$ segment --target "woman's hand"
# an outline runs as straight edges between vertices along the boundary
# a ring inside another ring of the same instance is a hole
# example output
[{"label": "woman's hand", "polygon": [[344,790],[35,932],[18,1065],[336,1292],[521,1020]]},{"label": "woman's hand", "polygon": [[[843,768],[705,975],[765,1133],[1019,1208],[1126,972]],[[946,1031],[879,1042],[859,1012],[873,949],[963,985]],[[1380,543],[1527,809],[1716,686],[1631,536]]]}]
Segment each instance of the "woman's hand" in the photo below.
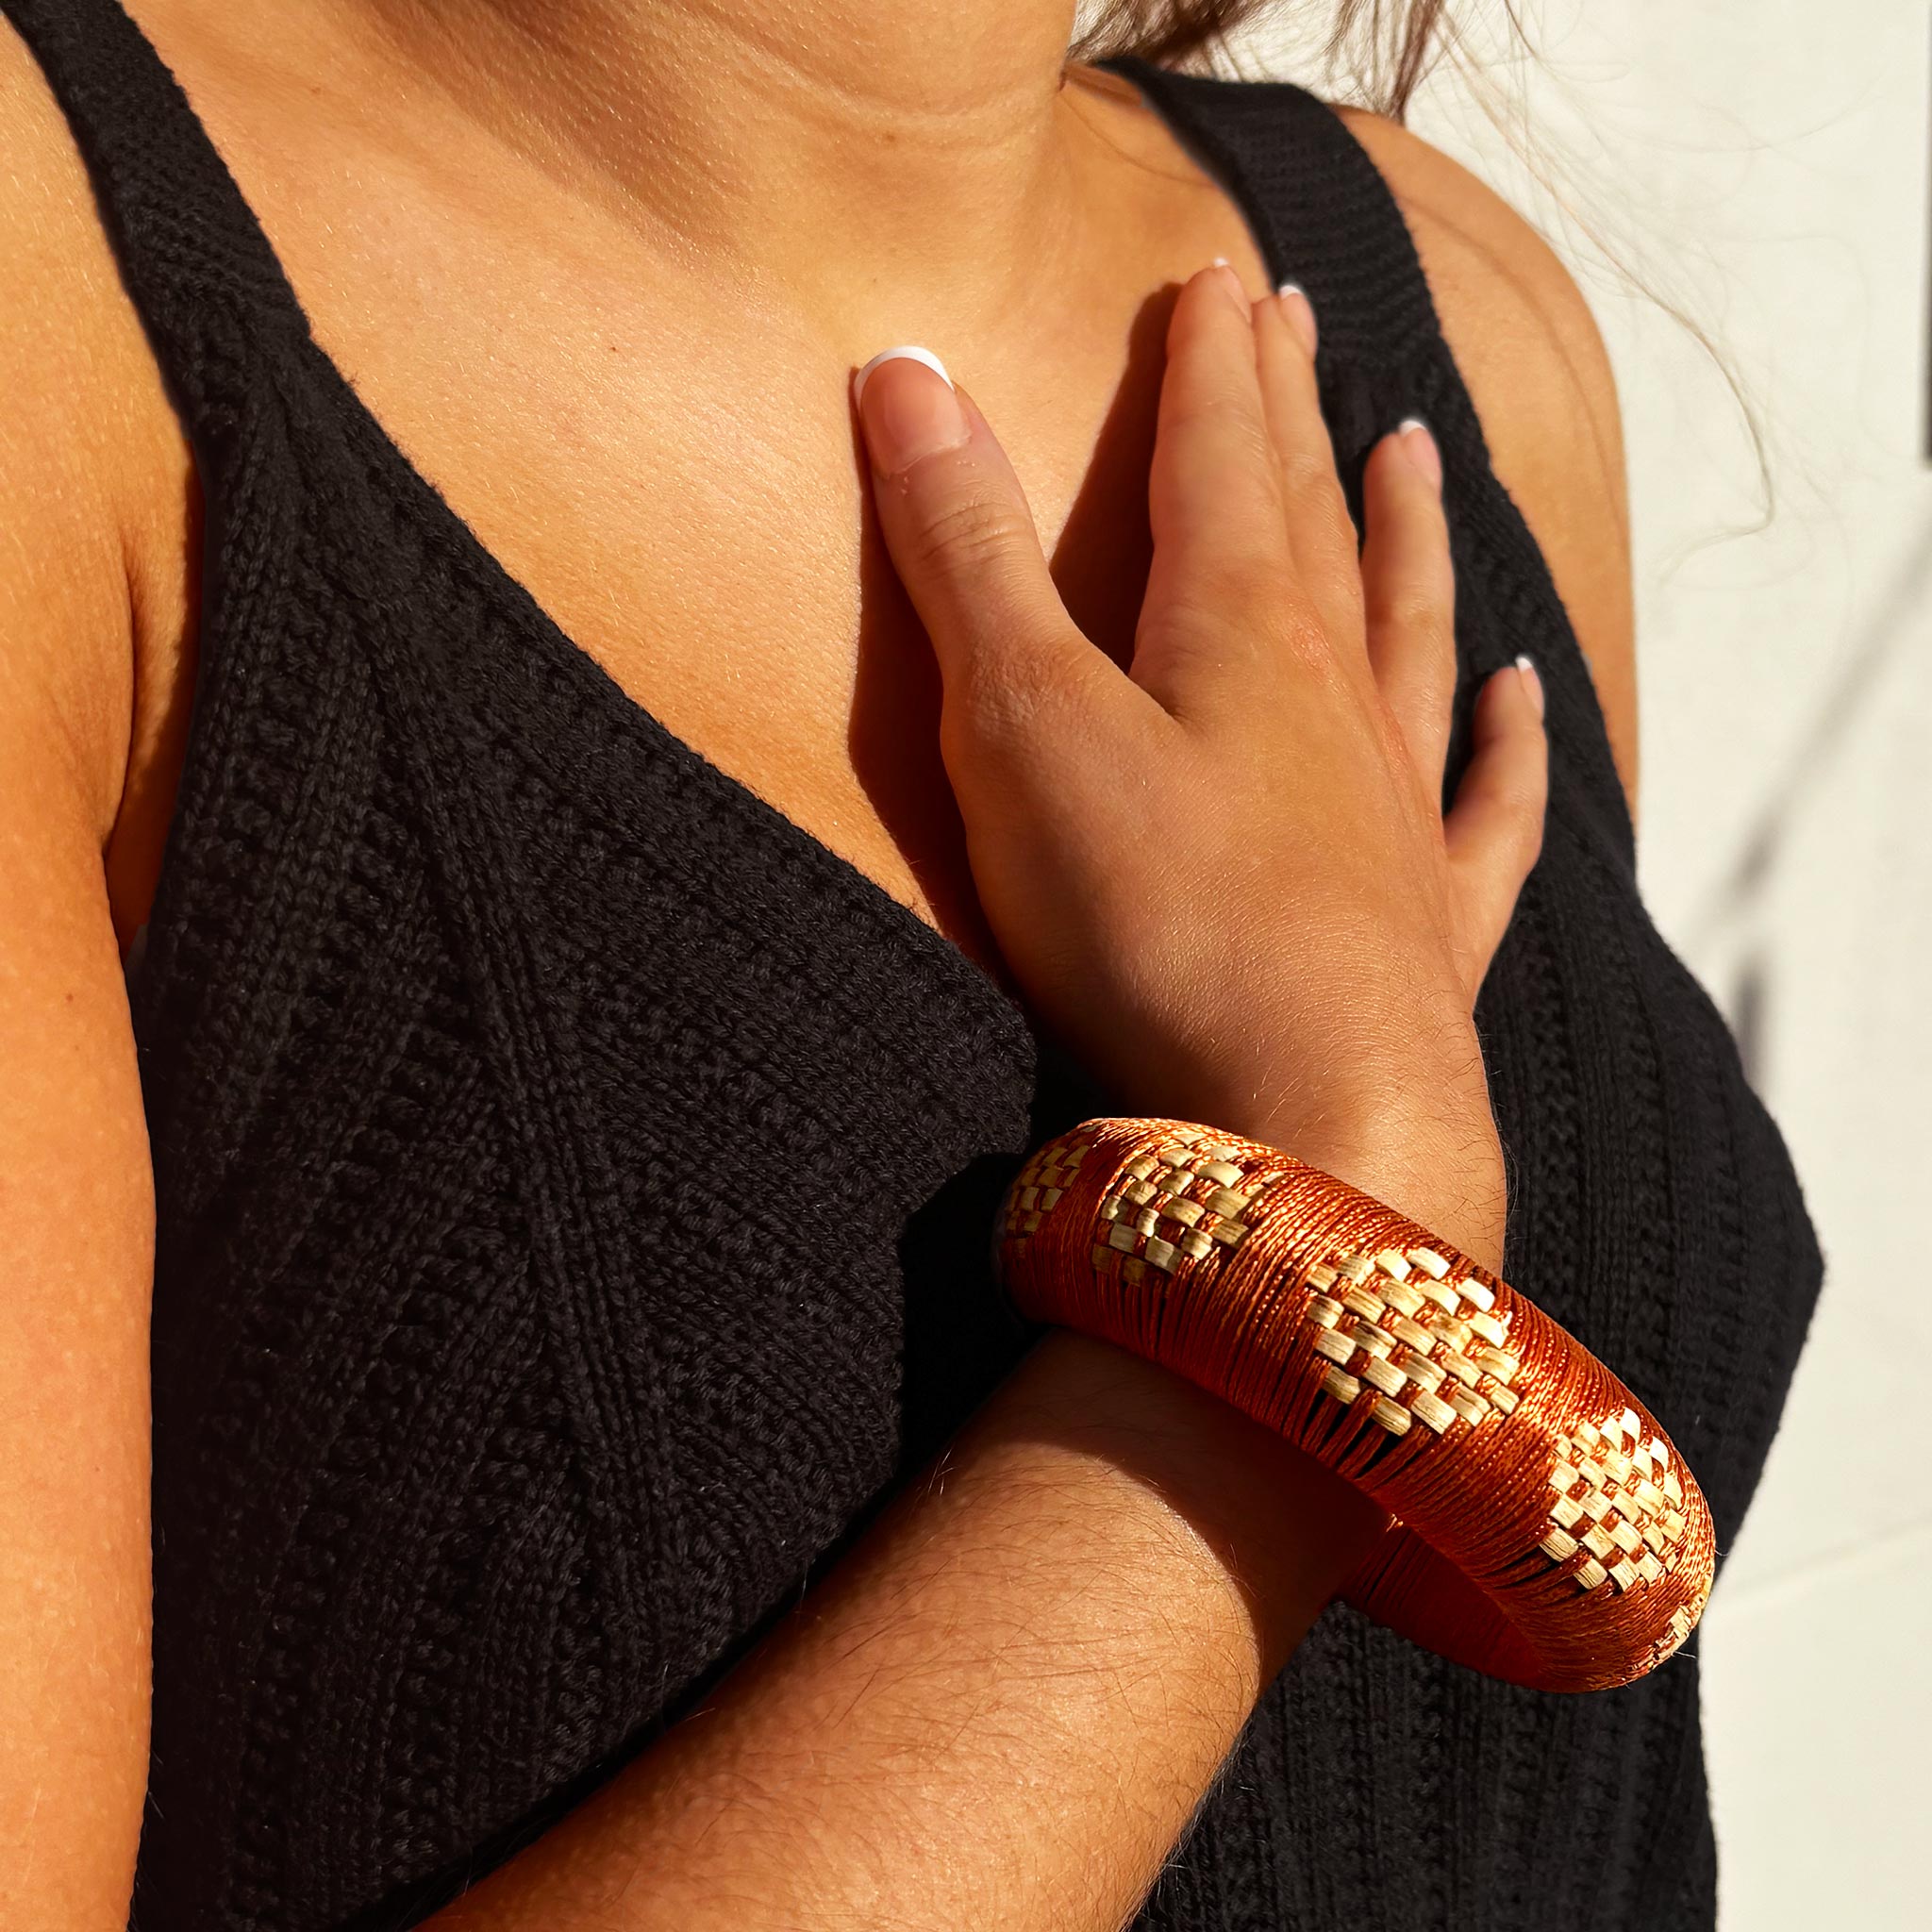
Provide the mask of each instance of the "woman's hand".
[{"label": "woman's hand", "polygon": [[1372,452],[1365,474],[1366,539],[1359,554],[1315,392],[1313,316],[1299,292],[1249,301],[1231,268],[1217,263],[1185,284],[1173,309],[1149,490],[1154,558],[1128,670],[1079,633],[1056,592],[1019,481],[972,399],[918,360],[891,351],[860,373],[859,400],[884,540],[937,652],[942,677],[941,752],[963,817],[975,888],[1008,964],[1041,1019],[1125,1104],[1151,1114],[1193,1118],[1274,1143],[1374,1193],[1493,1268],[1501,1263],[1505,1179],[1471,1008],[1541,841],[1546,756],[1534,671],[1505,670],[1479,693],[1473,758],[1446,817],[1440,808],[1455,670],[1452,575],[1434,442],[1421,426],[1390,434]]}]

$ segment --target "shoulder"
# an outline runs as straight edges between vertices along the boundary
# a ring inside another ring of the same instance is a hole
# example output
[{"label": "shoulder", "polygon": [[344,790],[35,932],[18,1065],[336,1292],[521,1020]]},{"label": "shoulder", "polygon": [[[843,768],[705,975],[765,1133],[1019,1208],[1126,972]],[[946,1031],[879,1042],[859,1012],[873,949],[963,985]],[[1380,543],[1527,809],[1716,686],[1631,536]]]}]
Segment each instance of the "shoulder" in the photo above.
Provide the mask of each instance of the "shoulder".
[{"label": "shoulder", "polygon": [[104,881],[101,847],[121,798],[132,694],[127,580],[112,480],[117,434],[127,426],[108,331],[115,283],[102,244],[88,242],[91,199],[59,117],[12,29],[0,20],[0,362],[7,382],[0,415],[0,1171],[8,1192],[0,1237],[7,1341],[0,1349],[0,1651],[7,1658],[10,1725],[0,1765],[0,1819],[10,1842],[31,1822],[33,1857],[10,1860],[5,1889],[19,1924],[125,1924],[148,1762],[150,1551],[148,1354],[154,1201],[137,1057]]},{"label": "shoulder", "polygon": [[85,164],[36,60],[9,23],[0,21],[0,365],[8,371],[8,408],[0,413],[0,675],[15,730],[39,729],[75,768],[103,842],[114,833],[152,681],[136,676],[136,650],[150,615],[183,598],[189,568],[184,526],[190,458],[166,390],[104,230]]},{"label": "shoulder", "polygon": [[1587,300],[1552,248],[1504,199],[1452,158],[1395,123],[1361,109],[1336,109],[1383,175],[1411,232],[1447,340],[1484,427],[1494,467],[1541,546],[1592,673],[1620,774],[1634,806],[1637,782],[1636,679],[1625,461],[1616,388],[1607,353]]}]

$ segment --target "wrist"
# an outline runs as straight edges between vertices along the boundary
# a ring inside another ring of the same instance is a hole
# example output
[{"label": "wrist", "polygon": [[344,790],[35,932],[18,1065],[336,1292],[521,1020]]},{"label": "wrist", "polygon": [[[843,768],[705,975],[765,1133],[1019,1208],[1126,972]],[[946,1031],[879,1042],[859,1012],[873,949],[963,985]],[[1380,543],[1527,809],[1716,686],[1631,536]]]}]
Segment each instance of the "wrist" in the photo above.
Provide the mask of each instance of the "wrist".
[{"label": "wrist", "polygon": [[1502,1273],[1507,1205],[1506,1169],[1478,1056],[1447,1077],[1412,1071],[1379,1081],[1357,1080],[1348,1094],[1325,1093],[1313,1102],[1289,1086],[1257,1085],[1258,1094],[1285,1093],[1290,1097],[1268,1104],[1226,1102],[1198,1116],[1203,1123],[1264,1142],[1363,1191],[1417,1223],[1493,1274]]},{"label": "wrist", "polygon": [[1300,1159],[1357,1188],[1415,1222],[1492,1275],[1503,1273],[1507,1192],[1501,1147],[1488,1116],[1479,1123],[1385,1123],[1383,1132],[1326,1145],[1309,1141],[1299,1146],[1280,1142]]}]

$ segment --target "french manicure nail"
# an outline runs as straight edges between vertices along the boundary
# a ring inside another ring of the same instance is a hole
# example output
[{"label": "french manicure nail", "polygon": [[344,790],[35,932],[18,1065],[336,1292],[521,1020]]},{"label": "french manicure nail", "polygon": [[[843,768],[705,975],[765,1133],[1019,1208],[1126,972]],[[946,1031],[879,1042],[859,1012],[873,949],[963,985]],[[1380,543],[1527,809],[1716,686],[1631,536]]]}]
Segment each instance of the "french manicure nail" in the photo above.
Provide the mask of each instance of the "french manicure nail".
[{"label": "french manicure nail", "polygon": [[[869,359],[854,376],[855,400],[875,466],[888,475],[902,472],[924,457],[963,443],[971,431],[941,358],[921,346],[908,344],[885,349]],[[921,365],[930,375],[902,375],[869,388],[870,377],[884,365],[896,360]]]},{"label": "french manicure nail", "polygon": [[1221,271],[1222,279],[1224,285],[1241,305],[1245,314],[1249,308],[1248,296],[1238,273],[1226,258],[1218,257],[1213,258],[1211,265]]},{"label": "french manicure nail", "polygon": [[1526,655],[1519,655],[1515,659],[1515,665],[1540,721],[1544,717],[1545,706],[1543,687],[1539,674],[1531,658]]},{"label": "french manicure nail", "polygon": [[1289,281],[1279,285],[1276,293],[1289,319],[1307,353],[1311,357],[1315,354],[1318,341],[1318,327],[1312,306],[1306,293],[1298,284]]},{"label": "french manicure nail", "polygon": [[1416,469],[1424,475],[1433,488],[1440,489],[1442,481],[1442,469],[1439,448],[1425,423],[1419,417],[1412,416],[1403,420],[1398,426],[1404,451]]}]

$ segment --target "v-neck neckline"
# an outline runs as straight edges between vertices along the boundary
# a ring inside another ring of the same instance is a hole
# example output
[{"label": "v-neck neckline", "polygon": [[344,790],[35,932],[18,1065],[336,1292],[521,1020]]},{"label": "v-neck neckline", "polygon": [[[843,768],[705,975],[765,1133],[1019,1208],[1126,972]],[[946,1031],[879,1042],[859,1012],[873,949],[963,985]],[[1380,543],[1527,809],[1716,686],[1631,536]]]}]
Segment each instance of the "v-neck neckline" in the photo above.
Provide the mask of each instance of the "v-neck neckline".
[{"label": "v-neck neckline", "polygon": [[[440,546],[497,608],[514,613],[524,638],[547,658],[548,684],[594,715],[616,741],[633,741],[657,759],[670,761],[755,829],[763,844],[782,850],[847,901],[851,911],[923,962],[941,983],[986,1011],[996,1025],[1033,1028],[1026,1008],[985,966],[861,868],[673,729],[622,686],[599,659],[576,641],[408,456],[329,351],[317,339],[277,249],[182,89],[195,132],[226,179],[250,243],[275,271],[275,297],[286,305],[305,358],[396,498],[443,540]],[[1238,157],[1203,145],[1195,114],[1175,95],[1174,83],[1197,91],[1241,84],[1171,74],[1136,56],[1121,55],[1091,63],[1130,80],[1143,102],[1209,182],[1227,196],[1274,279],[1283,272],[1273,248],[1274,225]],[[111,0],[174,86],[180,85],[121,0]],[[215,619],[212,602],[203,612],[204,625]]]}]

